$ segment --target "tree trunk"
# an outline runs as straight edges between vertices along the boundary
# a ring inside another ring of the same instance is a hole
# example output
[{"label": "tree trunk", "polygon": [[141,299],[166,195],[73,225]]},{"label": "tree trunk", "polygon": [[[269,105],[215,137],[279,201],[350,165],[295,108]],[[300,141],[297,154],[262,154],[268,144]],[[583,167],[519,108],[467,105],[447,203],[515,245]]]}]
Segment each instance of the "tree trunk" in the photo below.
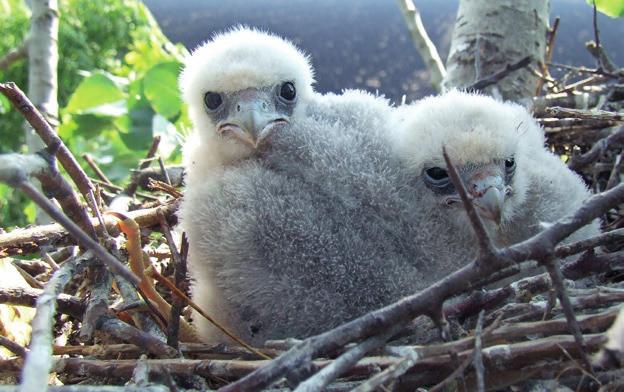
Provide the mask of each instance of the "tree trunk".
[{"label": "tree trunk", "polygon": [[[549,14],[550,2],[546,0],[460,0],[457,17],[447,63],[447,74],[443,82],[444,89],[465,87],[504,68],[509,64],[530,55],[534,67],[543,62],[546,50],[546,38],[549,25]],[[538,78],[525,68],[512,73],[494,85],[484,89],[488,94],[508,100],[520,101],[534,96]]]},{"label": "tree trunk", "polygon": [[[32,13],[28,44],[28,95],[30,99],[48,121],[55,127],[58,122],[58,102],[57,98],[58,30],[59,22],[58,0],[32,0],[30,4]],[[26,143],[29,152],[35,152],[45,147],[43,142],[30,126],[25,124]],[[51,222],[44,212],[37,210],[37,223]]]}]

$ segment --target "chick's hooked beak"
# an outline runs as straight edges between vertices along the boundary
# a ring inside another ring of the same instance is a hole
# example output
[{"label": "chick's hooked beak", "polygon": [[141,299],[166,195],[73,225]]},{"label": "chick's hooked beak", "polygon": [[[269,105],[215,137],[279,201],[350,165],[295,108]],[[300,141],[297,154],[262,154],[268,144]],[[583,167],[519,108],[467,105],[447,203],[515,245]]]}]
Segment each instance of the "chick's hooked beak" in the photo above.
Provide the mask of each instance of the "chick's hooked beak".
[{"label": "chick's hooked beak", "polygon": [[483,217],[491,220],[497,224],[501,224],[503,207],[506,195],[511,192],[511,188],[505,186],[503,177],[500,175],[482,172],[476,172],[470,179],[467,184],[467,188],[468,192],[473,199],[473,203],[477,210]]},{"label": "chick's hooked beak", "polygon": [[269,99],[263,92],[255,90],[248,90],[241,94],[237,103],[232,108],[229,116],[217,125],[217,129],[220,134],[229,132],[242,142],[256,149],[263,143],[275,128],[285,125],[289,123],[288,119],[275,111],[270,103]]}]

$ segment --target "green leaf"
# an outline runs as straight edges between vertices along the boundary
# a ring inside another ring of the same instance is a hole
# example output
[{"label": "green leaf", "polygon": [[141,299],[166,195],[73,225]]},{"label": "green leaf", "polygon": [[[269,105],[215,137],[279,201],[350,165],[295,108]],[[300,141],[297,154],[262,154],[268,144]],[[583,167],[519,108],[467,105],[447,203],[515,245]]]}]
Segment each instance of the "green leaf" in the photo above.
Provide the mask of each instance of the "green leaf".
[{"label": "green leaf", "polygon": [[8,99],[3,95],[0,95],[0,114],[4,114],[10,111],[10,103]]},{"label": "green leaf", "polygon": [[94,73],[82,81],[72,95],[65,109],[67,112],[76,114],[89,113],[93,113],[98,111],[97,107],[105,107],[106,104],[112,104],[121,101],[125,98],[124,92],[113,79],[102,73]]},{"label": "green leaf", "polygon": [[164,159],[168,159],[178,146],[179,146],[183,143],[182,137],[178,132],[175,125],[159,114],[155,114],[152,121],[152,127],[154,136],[160,136],[161,140],[159,146],[159,153]]},{"label": "green leaf", "polygon": [[23,212],[25,215],[28,222],[33,223],[35,222],[37,214],[37,210],[35,204],[31,202],[30,202],[24,207]]},{"label": "green leaf", "polygon": [[134,151],[141,150],[146,150],[151,144],[153,136],[152,129],[152,118],[154,114],[153,110],[149,107],[141,107],[130,110],[127,117],[123,117],[127,123],[128,119],[130,124],[126,123],[125,125],[128,131],[126,132],[120,132],[120,136],[127,148]]},{"label": "green leaf", "polygon": [[182,103],[178,89],[177,81],[180,68],[180,63],[176,62],[165,62],[156,65],[146,72],[143,82],[143,91],[154,111],[169,119],[173,119],[181,111]]},{"label": "green leaf", "polygon": [[586,0],[589,5],[593,6],[595,1],[596,7],[599,11],[611,17],[615,18],[624,16],[624,0]]}]

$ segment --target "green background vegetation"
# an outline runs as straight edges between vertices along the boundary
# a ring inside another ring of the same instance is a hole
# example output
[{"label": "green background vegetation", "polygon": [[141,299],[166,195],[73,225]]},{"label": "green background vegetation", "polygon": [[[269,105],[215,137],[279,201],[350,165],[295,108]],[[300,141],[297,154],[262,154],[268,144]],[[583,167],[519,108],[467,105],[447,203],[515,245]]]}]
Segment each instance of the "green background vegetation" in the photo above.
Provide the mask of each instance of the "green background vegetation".
[{"label": "green background vegetation", "polygon": [[[177,89],[177,78],[186,50],[182,45],[172,45],[162,33],[149,11],[140,1],[109,0],[96,2],[88,0],[60,0],[58,91],[61,124],[58,133],[88,173],[92,173],[80,156],[84,153],[91,154],[110,179],[120,186],[129,176],[130,172],[145,155],[155,135],[161,135],[159,153],[166,161],[175,163],[180,160],[180,142],[190,125]],[[0,55],[18,47],[27,35],[30,22],[30,13],[22,0],[0,0],[0,22],[3,37],[0,41]],[[0,183],[0,223],[2,227],[21,226],[34,221],[34,206],[21,195]],[[4,97],[0,95],[0,153],[24,152],[23,119],[10,105]],[[21,60],[0,73],[0,81],[15,81],[25,92],[27,87],[27,60]]]}]

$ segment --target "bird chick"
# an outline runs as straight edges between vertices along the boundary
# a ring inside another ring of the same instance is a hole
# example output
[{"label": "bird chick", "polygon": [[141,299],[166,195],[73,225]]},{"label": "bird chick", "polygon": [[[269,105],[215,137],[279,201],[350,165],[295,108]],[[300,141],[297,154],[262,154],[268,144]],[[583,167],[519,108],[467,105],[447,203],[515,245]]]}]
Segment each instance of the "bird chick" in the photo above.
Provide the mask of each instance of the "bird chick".
[{"label": "bird chick", "polygon": [[[452,91],[440,96],[430,97],[401,109],[392,134],[394,149],[404,164],[413,174],[421,177],[429,192],[430,201],[439,208],[445,210],[454,224],[465,230],[471,230],[460,198],[449,177],[442,153],[445,147],[488,230],[499,246],[509,245],[525,239],[540,231],[543,225],[559,219],[576,210],[590,194],[582,179],[568,168],[560,159],[545,148],[544,131],[521,105],[500,102],[486,96]],[[599,233],[599,223],[595,222],[572,235],[571,239],[584,238]]]},{"label": "bird chick", "polygon": [[[406,179],[397,162],[391,160],[381,125],[385,118],[364,119],[366,112],[352,109],[361,116],[351,120],[358,125],[361,121],[378,126],[369,130],[346,126],[351,116],[330,116],[324,121],[312,117],[298,118],[290,129],[280,133],[261,160],[247,160],[224,171],[219,187],[204,186],[204,201],[196,206],[192,224],[203,227],[196,242],[197,253],[211,256],[198,272],[209,278],[209,284],[197,285],[195,293],[239,336],[254,344],[285,337],[304,337],[320,332],[398,299],[431,282],[432,275],[413,254],[412,239],[415,234],[407,220],[414,203],[414,194],[405,189]],[[204,323],[201,329],[209,342],[228,341],[216,329]],[[377,98],[357,96],[356,101]],[[388,107],[381,99],[379,108]]]},{"label": "bird chick", "polygon": [[205,180],[208,174],[236,161],[252,156],[269,138],[271,134],[290,124],[294,114],[313,94],[313,71],[306,55],[289,42],[277,36],[245,27],[239,27],[216,36],[211,40],[197,48],[186,61],[179,82],[183,100],[187,103],[193,130],[184,147],[184,156],[187,186],[192,187],[197,183]]}]

